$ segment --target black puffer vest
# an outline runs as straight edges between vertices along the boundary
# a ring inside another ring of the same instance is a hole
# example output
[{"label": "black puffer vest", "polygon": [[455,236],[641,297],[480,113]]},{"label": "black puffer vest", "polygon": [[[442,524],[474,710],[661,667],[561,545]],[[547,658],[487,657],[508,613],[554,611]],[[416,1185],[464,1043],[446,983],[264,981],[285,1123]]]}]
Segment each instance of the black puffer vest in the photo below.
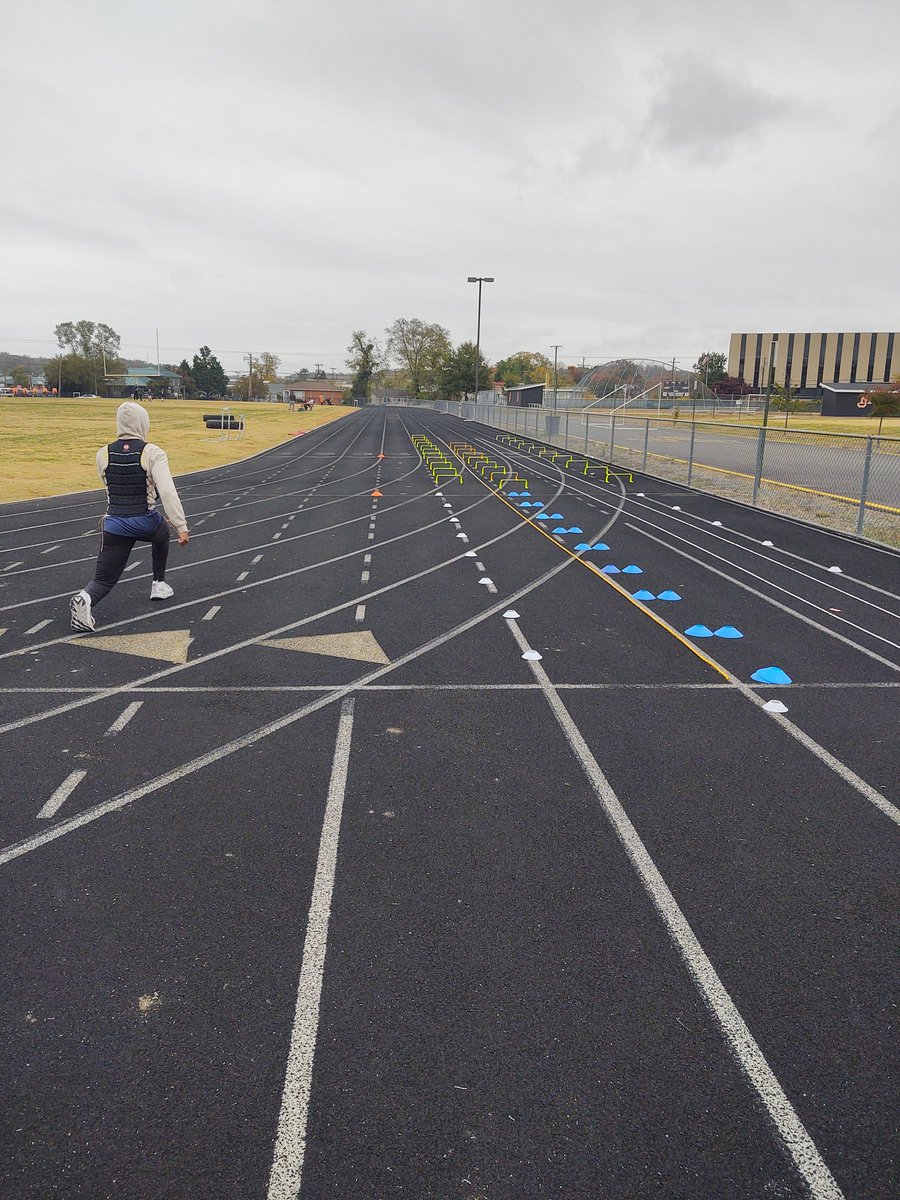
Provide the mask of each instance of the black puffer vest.
[{"label": "black puffer vest", "polygon": [[108,501],[107,513],[111,516],[137,516],[149,511],[147,492],[147,473],[140,464],[141,455],[146,443],[139,438],[123,437],[107,446],[108,459],[106,474]]}]

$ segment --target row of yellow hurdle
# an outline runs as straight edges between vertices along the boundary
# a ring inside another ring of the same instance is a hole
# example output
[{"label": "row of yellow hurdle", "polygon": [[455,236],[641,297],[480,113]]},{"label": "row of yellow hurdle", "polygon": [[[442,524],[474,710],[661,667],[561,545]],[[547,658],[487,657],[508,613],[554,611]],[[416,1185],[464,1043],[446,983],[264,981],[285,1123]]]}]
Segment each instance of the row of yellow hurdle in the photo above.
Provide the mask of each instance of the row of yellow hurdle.
[{"label": "row of yellow hurdle", "polygon": [[450,447],[454,454],[466,464],[472,472],[477,472],[492,485],[498,479],[498,490],[502,490],[505,484],[519,484],[528,489],[528,481],[517,474],[514,468],[502,465],[496,461],[489,455],[466,443],[450,443]]},{"label": "row of yellow hurdle", "polygon": [[422,458],[437,484],[456,479],[462,484],[462,476],[456,465],[425,435],[415,435],[410,438],[414,446]]},{"label": "row of yellow hurdle", "polygon": [[610,466],[596,463],[580,455],[575,455],[567,450],[561,450],[510,434],[500,434],[498,440],[506,443],[521,451],[532,454],[556,464],[562,459],[561,465],[566,469],[580,470],[583,475],[588,476],[591,471],[604,472],[604,482],[609,483],[612,479],[621,477],[633,484],[633,474],[628,471],[615,471]]}]

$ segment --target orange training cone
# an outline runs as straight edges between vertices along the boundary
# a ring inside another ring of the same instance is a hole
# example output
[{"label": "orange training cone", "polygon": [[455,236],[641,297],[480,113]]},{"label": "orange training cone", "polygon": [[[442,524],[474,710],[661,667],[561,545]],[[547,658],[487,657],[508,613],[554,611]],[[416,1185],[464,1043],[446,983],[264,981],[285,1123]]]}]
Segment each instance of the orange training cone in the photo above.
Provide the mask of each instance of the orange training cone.
[{"label": "orange training cone", "polygon": [[380,490],[376,489],[371,494],[372,497],[381,497],[383,494]]}]

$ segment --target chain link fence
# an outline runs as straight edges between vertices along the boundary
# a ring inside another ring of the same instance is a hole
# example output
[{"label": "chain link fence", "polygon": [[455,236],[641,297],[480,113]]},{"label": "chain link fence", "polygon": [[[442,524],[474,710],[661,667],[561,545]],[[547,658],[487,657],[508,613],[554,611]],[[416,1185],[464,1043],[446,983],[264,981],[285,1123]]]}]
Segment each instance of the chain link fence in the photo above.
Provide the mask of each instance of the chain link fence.
[{"label": "chain link fence", "polygon": [[636,471],[893,546],[900,546],[900,437],[810,432],[659,415],[634,416],[613,412],[585,412],[572,409],[520,408],[469,402],[436,402],[432,408]]}]

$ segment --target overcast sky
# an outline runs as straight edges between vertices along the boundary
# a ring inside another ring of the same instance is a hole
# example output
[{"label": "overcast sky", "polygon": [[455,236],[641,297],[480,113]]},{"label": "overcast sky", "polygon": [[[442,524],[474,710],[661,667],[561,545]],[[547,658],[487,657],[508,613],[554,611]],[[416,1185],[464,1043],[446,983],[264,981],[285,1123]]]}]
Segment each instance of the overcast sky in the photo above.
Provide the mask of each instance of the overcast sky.
[{"label": "overcast sky", "polygon": [[158,326],[163,360],[176,361],[208,343],[231,370],[244,349],[277,351],[289,370],[315,364],[342,369],[352,329],[378,334],[399,315],[446,325],[455,343],[475,335],[476,290],[467,275],[494,275],[483,297],[482,345],[491,362],[520,348],[560,353],[564,361],[631,355],[693,359],[705,348],[726,349],[731,330],[900,328],[900,4],[895,0],[68,0],[0,0],[4,50],[0,88],[0,350],[51,353],[55,323],[86,318],[109,323],[121,334],[126,355],[151,358]]}]

